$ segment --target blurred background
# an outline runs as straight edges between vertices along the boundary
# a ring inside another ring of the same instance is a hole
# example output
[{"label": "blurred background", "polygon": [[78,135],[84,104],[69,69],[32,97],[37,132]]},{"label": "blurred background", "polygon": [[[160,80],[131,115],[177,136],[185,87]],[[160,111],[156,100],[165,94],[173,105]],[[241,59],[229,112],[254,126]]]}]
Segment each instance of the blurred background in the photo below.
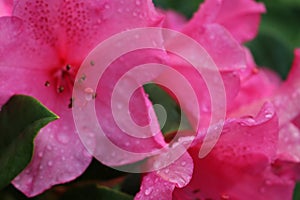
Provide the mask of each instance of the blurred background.
[{"label": "blurred background", "polygon": [[[293,52],[295,48],[300,47],[300,0],[262,0],[261,2],[265,3],[267,9],[267,13],[263,15],[258,36],[252,41],[246,44],[250,49],[258,65],[268,67],[276,71],[284,79],[286,78],[293,59]],[[37,200],[52,199],[56,200],[81,199],[107,199],[111,200],[116,199],[120,200],[125,199],[132,199],[132,197],[139,189],[140,179],[140,175],[136,174],[128,174],[116,171],[105,166],[94,160],[88,169],[81,177],[70,183],[62,185],[56,186],[39,196],[31,199]],[[175,103],[161,91],[153,85],[147,85],[145,88],[153,102],[162,104],[167,106],[168,115],[174,117],[164,126],[163,133],[169,133],[175,130],[177,122],[180,118],[180,112]],[[154,0],[154,3],[159,7],[166,9],[172,9],[178,11],[188,18],[191,18],[193,14],[197,9],[202,0]],[[0,192],[0,200],[13,200],[28,199],[11,185]],[[295,190],[294,200],[300,200],[300,185],[298,184]],[[100,187],[95,185],[101,185],[106,187]]]}]

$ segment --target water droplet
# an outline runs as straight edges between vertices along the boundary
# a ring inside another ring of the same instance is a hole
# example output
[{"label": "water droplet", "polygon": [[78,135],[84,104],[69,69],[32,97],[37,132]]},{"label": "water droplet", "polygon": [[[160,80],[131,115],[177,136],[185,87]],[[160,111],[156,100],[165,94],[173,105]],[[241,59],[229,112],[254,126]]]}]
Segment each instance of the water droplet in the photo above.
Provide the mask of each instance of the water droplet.
[{"label": "water droplet", "polygon": [[156,41],[154,39],[152,42],[153,47],[157,47],[158,45]]},{"label": "water droplet", "polygon": [[225,194],[222,194],[221,197],[222,200],[228,200],[229,199],[229,195]]},{"label": "water droplet", "polygon": [[138,35],[137,33],[134,37],[137,39],[141,38],[140,37],[139,33]]},{"label": "water droplet", "polygon": [[146,196],[150,195],[151,191],[152,193],[152,188],[148,188],[145,190],[145,194]]},{"label": "water droplet", "polygon": [[39,156],[40,158],[43,156],[43,152],[39,152],[38,154],[38,158]]},{"label": "water droplet", "polygon": [[121,9],[120,7],[117,11],[117,12],[122,13],[123,11],[122,7]]},{"label": "water droplet", "polygon": [[272,118],[273,114],[271,113],[265,113],[265,117],[268,119]]},{"label": "water droplet", "polygon": [[65,156],[62,156],[62,160],[65,161],[66,160]]},{"label": "water droplet", "polygon": [[28,177],[27,180],[27,184],[31,184],[33,180],[33,178],[32,177]]},{"label": "water droplet", "polygon": [[57,137],[59,142],[61,142],[63,144],[67,144],[69,141],[69,136],[66,134],[62,133],[57,135],[59,136]]},{"label": "water droplet", "polygon": [[47,148],[50,152],[52,150],[52,146],[51,145],[47,145]]},{"label": "water droplet", "polygon": [[131,14],[135,17],[138,15],[136,14],[138,13],[134,12]]},{"label": "water droplet", "polygon": [[140,0],[136,0],[136,5],[139,5],[137,6],[141,5],[141,4]]},{"label": "water droplet", "polygon": [[110,9],[110,5],[106,4],[105,7],[105,9]]},{"label": "water droplet", "polygon": [[131,143],[127,142],[126,141],[125,146],[129,147],[131,145],[129,144]]},{"label": "water droplet", "polygon": [[184,161],[180,163],[182,164],[180,165],[185,166],[186,164],[186,162]]},{"label": "water droplet", "polygon": [[48,163],[47,163],[50,168],[53,164],[53,162],[52,161],[48,161]]},{"label": "water droplet", "polygon": [[41,170],[44,168],[43,165],[40,165],[39,168]]},{"label": "water droplet", "polygon": [[168,174],[170,170],[169,169],[165,169],[164,171],[167,175]]},{"label": "water droplet", "polygon": [[271,185],[273,183],[269,180],[266,180],[265,183],[267,185]]}]

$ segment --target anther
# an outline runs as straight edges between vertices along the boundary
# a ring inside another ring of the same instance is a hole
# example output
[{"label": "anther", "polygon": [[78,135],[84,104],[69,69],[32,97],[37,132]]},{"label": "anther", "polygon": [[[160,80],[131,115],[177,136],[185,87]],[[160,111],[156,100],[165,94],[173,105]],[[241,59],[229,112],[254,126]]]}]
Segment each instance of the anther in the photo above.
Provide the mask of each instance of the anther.
[{"label": "anther", "polygon": [[62,93],[64,91],[64,87],[63,86],[59,86],[57,90],[59,92],[57,93]]},{"label": "anther", "polygon": [[47,87],[51,86],[50,85],[50,82],[48,81],[46,81],[44,85]]}]

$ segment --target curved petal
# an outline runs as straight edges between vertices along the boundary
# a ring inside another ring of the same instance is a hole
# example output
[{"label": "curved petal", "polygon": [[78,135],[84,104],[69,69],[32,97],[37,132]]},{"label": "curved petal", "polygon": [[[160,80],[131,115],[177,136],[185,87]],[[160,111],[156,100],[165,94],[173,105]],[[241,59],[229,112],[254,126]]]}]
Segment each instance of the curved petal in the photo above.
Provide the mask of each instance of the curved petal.
[{"label": "curved petal", "polygon": [[299,105],[300,97],[300,83],[299,79],[300,75],[300,49],[296,49],[295,52],[295,56],[292,68],[287,79],[278,90],[274,96],[273,99],[274,104],[276,107],[278,113],[280,125],[283,125],[289,122],[299,115],[300,111],[300,103]]},{"label": "curved petal", "polygon": [[166,28],[179,31],[182,29],[187,22],[186,18],[178,13],[174,11],[170,10],[164,11],[165,10],[160,10],[160,11],[164,16],[163,27]]},{"label": "curved petal", "polygon": [[247,118],[236,120],[232,120],[228,121],[218,142],[214,149],[203,159],[198,158],[199,148],[193,148],[189,150],[194,162],[194,172],[191,182],[185,187],[181,189],[176,188],[173,195],[179,199],[193,199],[197,198],[204,199],[266,199],[291,199],[294,185],[294,181],[288,177],[278,175],[274,173],[271,164],[275,158],[278,129],[278,125],[277,118],[271,105],[266,105],[256,118]]},{"label": "curved petal", "polygon": [[241,43],[246,42],[254,38],[257,35],[261,14],[265,12],[265,8],[262,3],[258,3],[252,0],[206,0],[201,6],[198,12],[193,16],[192,22],[199,25],[217,23],[223,26],[233,35],[235,39]]},{"label": "curved petal", "polygon": [[55,122],[51,123],[41,130],[35,140],[35,145],[34,154],[31,162],[20,175],[16,177],[12,183],[25,194],[30,197],[41,193],[45,190],[56,184],[62,183],[73,180],[81,174],[87,167],[91,160],[91,155],[88,154],[76,133],[71,111],[68,107],[69,101],[69,96],[65,94],[58,95],[49,88],[44,85],[44,80],[47,79],[48,74],[46,72],[39,70],[35,70],[8,68],[0,67],[0,83],[1,87],[0,92],[0,104],[3,104],[12,94],[25,94],[33,96],[45,104],[47,107],[60,116],[60,118]]},{"label": "curved petal", "polygon": [[131,0],[127,1],[107,0],[87,0],[65,1],[34,1],[26,0],[24,1],[19,1],[15,5],[13,15],[19,17],[24,20],[27,26],[26,28],[31,30],[34,34],[35,40],[55,48],[59,53],[61,59],[76,63],[80,63],[96,45],[110,36],[119,32],[134,28],[143,27],[155,26],[161,23],[162,17],[157,13],[151,0],[141,1]]},{"label": "curved petal", "polygon": [[182,32],[186,34],[191,37],[197,41],[202,45],[212,58],[218,67],[222,70],[235,70],[239,69],[246,68],[246,58],[244,50],[230,34],[225,28],[220,25],[215,23],[213,24],[207,24],[200,26],[197,25],[191,21],[183,28]]},{"label": "curved petal", "polygon": [[176,188],[182,188],[187,185],[190,180],[192,176],[193,168],[193,163],[192,159],[188,153],[186,153],[180,157],[180,158],[170,165],[158,171],[150,173],[144,176],[141,185],[140,192],[135,196],[135,200],[142,199],[150,199],[148,198],[156,199],[171,200],[173,191]]}]

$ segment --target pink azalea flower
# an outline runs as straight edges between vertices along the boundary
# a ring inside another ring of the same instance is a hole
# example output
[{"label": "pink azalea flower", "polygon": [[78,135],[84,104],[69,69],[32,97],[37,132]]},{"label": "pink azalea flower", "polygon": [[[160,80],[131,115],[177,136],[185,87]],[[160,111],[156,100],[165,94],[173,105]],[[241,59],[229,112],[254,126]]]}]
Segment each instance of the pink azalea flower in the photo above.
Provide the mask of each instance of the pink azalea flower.
[{"label": "pink azalea flower", "polygon": [[189,152],[193,158],[194,162],[194,168],[193,177],[190,183],[184,188],[175,190],[173,194],[174,199],[250,199],[291,199],[295,183],[293,179],[275,173],[275,167],[271,164],[275,161],[278,139],[278,120],[273,108],[272,104],[266,104],[261,111],[255,118],[249,117],[241,119],[231,119],[226,122],[221,136],[213,150],[203,159],[199,159],[198,155],[199,149],[197,145],[190,149]]},{"label": "pink azalea flower", "polygon": [[[85,149],[76,133],[71,110],[73,101],[71,94],[75,76],[80,64],[90,51],[99,43],[113,34],[132,28],[152,26],[157,26],[161,24],[162,18],[155,10],[151,0],[141,1],[132,0],[128,1],[88,0],[60,1],[24,0],[14,4],[12,17],[0,17],[0,105],[4,104],[12,94],[20,93],[30,95],[38,99],[50,109],[59,115],[60,119],[42,129],[35,140],[35,151],[31,162],[22,173],[13,180],[14,186],[30,197],[37,195],[54,185],[72,180],[79,176],[87,167],[91,160],[91,156]],[[135,97],[136,103],[132,113],[140,124],[146,123],[153,110],[148,111],[149,103],[145,96],[144,92],[141,88]],[[164,145],[162,136],[148,139],[143,147],[158,148]],[[118,134],[124,135],[120,129],[110,129],[111,120],[107,122],[105,128],[117,135],[112,137],[116,139]],[[104,82],[102,91],[110,94],[110,82]],[[2,14],[10,9],[3,9],[5,4],[1,0],[0,9]],[[118,77],[113,72],[109,72],[108,77]],[[123,164],[117,159],[114,164]]]},{"label": "pink azalea flower", "polygon": [[252,39],[256,36],[258,30],[261,14],[265,12],[265,8],[263,4],[250,0],[206,0],[201,6],[198,12],[194,16],[192,21],[199,26],[205,24],[209,24],[216,23],[221,25],[229,31],[238,42],[244,42],[248,41]]},{"label": "pink azalea flower", "polygon": [[[227,115],[221,135],[215,147],[205,158],[200,159],[198,155],[200,148],[203,143],[203,135],[206,131],[210,114],[209,94],[203,81],[187,63],[171,60],[170,64],[189,80],[197,94],[201,118],[200,126],[196,126],[194,105],[189,102],[189,96],[184,92],[179,95],[184,102],[182,106],[198,135],[192,146],[187,150],[193,161],[193,174],[190,182],[183,187],[177,187],[166,178],[161,176],[156,172],[150,173],[143,177],[141,191],[137,194],[136,199],[146,199],[150,188],[154,198],[163,198],[158,194],[162,192],[168,194],[162,199],[292,199],[295,182],[300,176],[299,159],[300,133],[299,129],[300,109],[298,102],[300,97],[299,93],[300,51],[296,50],[296,57],[288,80],[283,83],[276,74],[266,69],[258,69],[249,51],[238,44],[250,40],[256,35],[260,16],[265,10],[262,4],[251,1],[213,1],[205,1],[191,20],[180,30],[199,42],[206,49],[218,66],[223,79],[227,97]],[[171,166],[175,172],[180,165],[179,161]],[[161,180],[163,184],[154,184],[157,179]],[[173,83],[180,88],[180,83]],[[166,80],[167,76],[161,76]]]}]

